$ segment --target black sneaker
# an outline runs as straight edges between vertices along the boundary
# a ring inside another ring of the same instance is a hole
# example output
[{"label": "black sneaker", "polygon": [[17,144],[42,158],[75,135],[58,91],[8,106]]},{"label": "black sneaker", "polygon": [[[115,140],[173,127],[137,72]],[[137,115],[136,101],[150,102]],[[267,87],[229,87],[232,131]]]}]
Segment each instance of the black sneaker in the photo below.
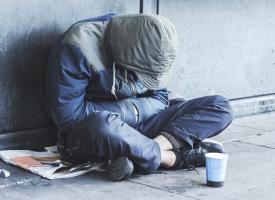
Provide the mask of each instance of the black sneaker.
[{"label": "black sneaker", "polygon": [[108,170],[108,174],[110,179],[115,181],[119,181],[120,180],[129,178],[132,174],[134,170],[134,167],[132,161],[131,161],[126,157],[120,157],[113,159],[110,164]]},{"label": "black sneaker", "polygon": [[206,154],[207,153],[211,153],[209,152],[216,153],[225,153],[224,148],[222,144],[222,143],[219,142],[212,139],[204,139],[201,143],[202,147]]},{"label": "black sneaker", "polygon": [[173,150],[176,155],[177,159],[181,159],[178,163],[174,168],[175,169],[193,169],[196,167],[201,167],[205,166],[206,162],[205,155],[207,153],[213,152],[214,153],[224,153],[224,149],[222,144],[221,143],[214,140],[209,139],[205,139],[200,143],[195,144],[193,148],[184,148]]}]

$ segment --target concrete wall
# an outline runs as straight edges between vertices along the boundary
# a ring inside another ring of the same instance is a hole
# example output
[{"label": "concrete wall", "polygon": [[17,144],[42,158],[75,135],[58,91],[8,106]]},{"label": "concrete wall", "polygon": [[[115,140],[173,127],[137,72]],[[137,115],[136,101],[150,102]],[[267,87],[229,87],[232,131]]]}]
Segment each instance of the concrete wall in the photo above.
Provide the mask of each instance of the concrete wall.
[{"label": "concrete wall", "polygon": [[[177,28],[180,40],[180,50],[173,70],[170,88],[176,90],[187,98],[191,98],[211,94],[221,94],[229,98],[236,98],[273,93],[275,92],[275,30],[275,1],[269,0],[160,0],[160,13],[173,21]],[[13,131],[33,129],[52,125],[46,116],[43,109],[43,98],[44,72],[49,52],[57,35],[61,33],[73,23],[78,20],[111,12],[130,13],[139,13],[139,0],[133,0],[38,0],[0,0],[0,129],[0,133],[8,133]],[[145,13],[155,12],[155,0],[144,0],[144,9]]]},{"label": "concrete wall", "polygon": [[189,98],[212,94],[221,94],[231,99],[273,93],[275,92],[275,0],[160,0],[160,13],[169,18],[175,23],[180,39],[180,50],[176,61],[171,83],[170,84],[171,88],[176,89],[182,94]]}]

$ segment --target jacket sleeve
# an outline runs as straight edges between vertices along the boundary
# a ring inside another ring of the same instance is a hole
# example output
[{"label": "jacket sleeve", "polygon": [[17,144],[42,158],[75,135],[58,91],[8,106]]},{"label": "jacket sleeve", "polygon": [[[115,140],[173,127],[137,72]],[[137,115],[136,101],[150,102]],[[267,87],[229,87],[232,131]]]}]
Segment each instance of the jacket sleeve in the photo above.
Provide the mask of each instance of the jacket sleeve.
[{"label": "jacket sleeve", "polygon": [[[57,126],[63,131],[67,131],[76,123],[86,117],[93,112],[101,111],[105,110],[111,112],[115,112],[120,115],[121,119],[133,127],[145,121],[152,116],[165,109],[168,105],[168,95],[167,90],[149,91],[137,98],[131,98],[110,102],[96,103],[85,99],[86,91],[88,86],[93,78],[92,72],[88,66],[86,59],[79,48],[68,44],[62,44],[54,49],[50,57],[46,75],[46,108],[50,116]],[[136,113],[138,113],[138,117],[136,117]]]},{"label": "jacket sleeve", "polygon": [[156,114],[167,108],[169,103],[168,98],[168,93],[166,89],[161,89],[163,90],[150,90],[141,96],[136,98],[132,98],[126,99],[120,101],[120,105],[122,108],[122,110],[126,110],[128,112],[130,111],[133,113],[129,114],[125,114],[126,118],[126,121],[133,121],[133,116],[135,116],[135,112],[134,114],[131,108],[132,106],[133,108],[137,110],[138,116],[138,121],[136,122],[136,126],[144,122],[151,117]]},{"label": "jacket sleeve", "polygon": [[53,49],[49,59],[48,67],[46,73],[46,88],[45,92],[46,96],[46,108],[50,116],[58,127],[63,131],[67,130],[76,122],[80,120],[89,114],[89,111],[93,110],[92,104],[86,102],[84,98],[86,93],[86,89],[88,85],[91,78],[92,74],[86,62],[85,58],[81,52],[77,47],[67,44],[61,44]]}]

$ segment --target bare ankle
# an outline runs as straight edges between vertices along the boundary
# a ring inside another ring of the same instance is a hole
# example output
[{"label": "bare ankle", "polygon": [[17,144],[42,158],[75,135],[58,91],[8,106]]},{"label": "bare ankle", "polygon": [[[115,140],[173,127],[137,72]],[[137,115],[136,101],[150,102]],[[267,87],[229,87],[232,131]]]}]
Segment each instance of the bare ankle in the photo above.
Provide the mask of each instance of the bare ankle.
[{"label": "bare ankle", "polygon": [[174,164],[176,161],[176,156],[173,151],[161,151],[161,167],[167,168],[171,168]]},{"label": "bare ankle", "polygon": [[162,135],[159,135],[155,138],[154,139],[159,145],[161,150],[164,151],[168,151],[173,149],[173,146],[170,142],[166,137]]}]

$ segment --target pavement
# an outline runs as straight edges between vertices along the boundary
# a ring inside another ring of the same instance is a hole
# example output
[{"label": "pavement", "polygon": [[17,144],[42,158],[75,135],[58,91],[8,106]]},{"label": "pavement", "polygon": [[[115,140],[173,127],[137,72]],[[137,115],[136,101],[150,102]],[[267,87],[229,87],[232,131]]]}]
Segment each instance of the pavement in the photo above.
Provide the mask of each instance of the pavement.
[{"label": "pavement", "polygon": [[116,182],[109,181],[104,172],[92,172],[88,174],[69,179],[49,180],[44,179],[18,168],[9,166],[0,161],[0,168],[8,169],[11,173],[11,176],[7,178],[0,178],[0,199],[18,200],[29,199],[43,199],[47,200],[51,199],[68,200],[82,199],[123,200],[138,200],[136,199],[149,200],[157,199],[160,200],[176,200],[181,199],[192,200],[213,200],[217,199],[232,200],[259,200],[275,200],[275,172],[274,168],[275,164],[275,112],[265,114],[257,115],[235,119],[233,123],[220,135],[214,138],[223,143],[226,151],[229,155],[228,167],[226,177],[225,185],[221,188],[211,188],[206,186],[205,168],[197,168],[198,173],[194,171],[181,170],[177,171],[158,171],[157,173],[149,175],[135,175],[130,179],[126,181]]}]

